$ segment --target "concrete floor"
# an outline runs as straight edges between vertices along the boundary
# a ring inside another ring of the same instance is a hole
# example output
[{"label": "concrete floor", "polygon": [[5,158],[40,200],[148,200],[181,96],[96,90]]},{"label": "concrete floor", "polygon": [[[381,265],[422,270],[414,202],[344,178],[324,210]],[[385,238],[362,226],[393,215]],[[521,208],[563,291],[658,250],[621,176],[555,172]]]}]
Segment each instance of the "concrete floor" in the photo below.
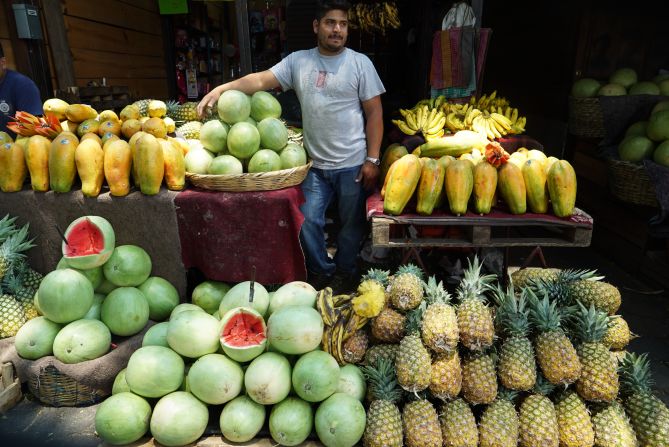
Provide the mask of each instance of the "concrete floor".
[{"label": "concrete floor", "polygon": [[[630,350],[641,353],[648,352],[651,358],[656,391],[659,396],[665,403],[669,404],[669,332],[669,291],[662,289],[639,277],[633,277],[592,249],[587,248],[563,249],[543,249],[546,260],[551,267],[596,269],[621,290],[623,301],[621,312],[634,332],[639,335],[629,346]],[[65,446],[72,447],[92,447],[104,445],[94,434],[94,417],[97,406],[81,408],[52,408],[43,406],[33,400],[24,398],[22,402],[5,414],[0,416],[0,445],[9,447],[33,445],[55,447]],[[526,249],[515,249],[510,251],[510,266],[516,266],[521,264],[530,251]]]}]

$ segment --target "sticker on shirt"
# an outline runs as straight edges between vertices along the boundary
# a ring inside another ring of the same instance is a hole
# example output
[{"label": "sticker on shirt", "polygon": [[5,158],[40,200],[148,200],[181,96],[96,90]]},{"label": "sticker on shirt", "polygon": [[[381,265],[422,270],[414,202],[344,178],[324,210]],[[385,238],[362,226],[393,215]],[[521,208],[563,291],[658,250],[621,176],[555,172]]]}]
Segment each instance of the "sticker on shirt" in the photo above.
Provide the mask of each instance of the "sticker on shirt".
[{"label": "sticker on shirt", "polygon": [[4,101],[0,101],[0,112],[6,115],[7,114],[10,112],[11,108],[11,107],[8,103],[3,100]]},{"label": "sticker on shirt", "polygon": [[326,71],[319,71],[318,74],[316,81],[316,88],[325,88],[326,86],[328,72]]}]

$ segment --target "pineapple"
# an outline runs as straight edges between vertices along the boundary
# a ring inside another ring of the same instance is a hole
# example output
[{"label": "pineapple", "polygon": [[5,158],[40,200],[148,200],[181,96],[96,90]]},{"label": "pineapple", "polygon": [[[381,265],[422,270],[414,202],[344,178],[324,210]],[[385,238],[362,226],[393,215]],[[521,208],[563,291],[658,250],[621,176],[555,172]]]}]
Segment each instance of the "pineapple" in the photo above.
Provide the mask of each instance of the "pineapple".
[{"label": "pineapple", "polygon": [[16,232],[8,236],[4,242],[0,246],[0,280],[1,282],[5,275],[12,267],[12,265],[26,256],[21,252],[28,250],[33,247],[32,240],[27,240],[29,227],[29,224],[27,224]]},{"label": "pineapple", "polygon": [[371,322],[371,332],[375,339],[382,342],[393,343],[397,343],[401,340],[405,333],[405,329],[406,317],[398,312],[389,307],[385,307]]},{"label": "pineapple", "polygon": [[34,270],[27,265],[26,268],[25,273],[23,277],[23,287],[30,289],[37,290],[43,278],[42,274]]},{"label": "pineapple", "polygon": [[498,389],[497,378],[494,360],[491,355],[480,352],[473,352],[464,357],[462,364],[462,396],[469,402],[474,405],[481,404],[490,404],[496,398]]},{"label": "pineapple", "polygon": [[609,404],[598,404],[593,406],[591,418],[595,437],[595,445],[598,447],[634,447],[638,446],[636,434],[628,418],[619,402],[615,401]]},{"label": "pineapple", "polygon": [[423,299],[423,273],[418,267],[412,264],[400,266],[390,282],[389,289],[390,299],[394,308],[403,311],[414,309],[420,305]]},{"label": "pineapple", "polygon": [[606,346],[613,350],[622,350],[626,348],[633,336],[626,321],[619,315],[613,315],[609,322],[609,325],[601,342]]},{"label": "pineapple", "polygon": [[26,321],[25,313],[21,304],[10,294],[4,293],[0,289],[0,339],[3,338],[15,336],[19,329]]},{"label": "pineapple", "polygon": [[561,447],[593,447],[595,436],[589,412],[584,402],[573,389],[568,389],[557,396],[554,403],[558,424]]},{"label": "pineapple", "polygon": [[378,358],[382,358],[390,361],[394,364],[395,363],[396,355],[398,348],[398,344],[380,344],[376,345],[370,346],[367,350],[365,354],[364,363],[367,365],[375,365]]},{"label": "pineapple", "polygon": [[431,377],[429,387],[430,392],[436,397],[443,400],[452,399],[459,395],[462,387],[462,377],[460,357],[457,350],[447,353],[437,354],[436,358],[433,362],[431,368]]},{"label": "pineapple", "polygon": [[625,410],[629,416],[639,441],[643,447],[664,447],[669,446],[669,409],[660,399],[653,395],[651,389],[652,381],[649,362],[646,354],[638,355],[629,353],[622,362],[621,371]]},{"label": "pineapple", "polygon": [[587,306],[593,304],[597,310],[605,311],[610,315],[614,315],[621,306],[621,295],[619,290],[611,284],[602,281],[584,280],[578,280],[569,284],[569,294],[576,300],[581,302]]},{"label": "pineapple", "polygon": [[392,362],[379,358],[373,367],[369,366],[361,368],[367,382],[372,401],[367,412],[366,426],[363,437],[363,446],[368,447],[403,447],[402,418],[396,403],[402,398],[402,392],[397,383]]},{"label": "pineapple", "polygon": [[441,413],[439,418],[443,441],[443,446],[448,447],[477,447],[479,435],[475,417],[468,403],[460,398],[454,400],[443,404]]},{"label": "pineapple", "polygon": [[512,390],[527,391],[533,388],[536,378],[536,364],[534,350],[531,342],[527,336],[530,330],[529,311],[526,306],[526,294],[524,290],[517,300],[512,285],[505,291],[498,285],[495,296],[499,307],[496,317],[503,332],[506,336],[499,353],[498,375],[503,386]]},{"label": "pineapple", "polygon": [[510,275],[515,288],[520,289],[528,285],[531,281],[535,281],[539,279],[547,280],[548,281],[553,280],[557,277],[557,273],[561,270],[554,268],[525,267],[515,271]]},{"label": "pineapple", "polygon": [[413,393],[424,390],[429,386],[431,378],[431,360],[429,351],[422,343],[419,330],[421,315],[421,311],[418,309],[409,313],[407,317],[407,335],[401,340],[396,357],[395,364],[398,382],[403,389]]},{"label": "pineapple", "polygon": [[9,217],[9,213],[0,220],[0,245],[2,245],[6,239],[17,231],[16,227],[15,227],[14,223],[17,217]]},{"label": "pineapple", "polygon": [[514,447],[518,445],[519,431],[519,423],[518,416],[513,401],[516,396],[516,392],[501,388],[496,399],[483,410],[479,425],[479,441],[481,447]]},{"label": "pineapple", "polygon": [[180,126],[176,129],[176,133],[180,134],[182,136],[186,139],[194,139],[199,140],[200,136],[200,130],[202,126],[202,123],[198,121],[190,121]]},{"label": "pineapple", "polygon": [[485,303],[484,292],[490,288],[489,283],[494,279],[494,275],[481,275],[481,265],[476,256],[473,262],[469,261],[469,266],[465,271],[464,276],[458,288],[457,293],[460,302],[457,312],[457,318],[461,343],[470,350],[480,350],[491,346],[495,335],[492,311]]},{"label": "pineapple", "polygon": [[147,111],[149,117],[153,117],[162,118],[167,115],[167,107],[164,101],[158,100],[151,100],[148,105]]},{"label": "pineapple", "polygon": [[625,350],[621,350],[619,351],[610,351],[610,353],[616,364],[621,364],[624,358],[628,353],[629,352]]},{"label": "pineapple", "polygon": [[435,277],[431,275],[425,287],[426,300],[428,304],[424,312],[421,330],[422,339],[425,345],[436,353],[443,353],[456,350],[459,338],[459,332],[456,313],[454,308],[449,304],[450,296],[443,286],[442,282],[437,283]]},{"label": "pineapple", "polygon": [[39,316],[39,314],[34,304],[34,297],[36,290],[24,286],[23,277],[25,274],[25,264],[17,266],[15,270],[5,275],[3,281],[6,290],[12,294],[18,303],[22,306],[26,319],[29,320]]},{"label": "pineapple", "polygon": [[367,273],[363,275],[361,279],[362,281],[371,280],[375,281],[381,285],[385,289],[387,288],[389,281],[389,277],[390,273],[388,270],[384,270],[372,268],[367,271]]},{"label": "pineapple", "polygon": [[343,358],[346,363],[359,363],[364,358],[368,343],[368,337],[364,330],[358,330],[342,344],[342,350]]},{"label": "pineapple", "polygon": [[594,304],[588,310],[579,301],[577,310],[573,310],[575,325],[575,335],[582,341],[577,347],[577,351],[582,367],[581,375],[576,383],[576,389],[581,397],[590,401],[600,401],[609,402],[616,398],[619,388],[619,381],[617,371],[617,365],[606,346],[601,341],[607,329],[609,318],[604,312],[595,310]]},{"label": "pineapple", "polygon": [[135,101],[132,105],[133,105],[137,107],[140,113],[140,117],[148,117],[149,105],[152,100],[153,99],[143,99]]},{"label": "pineapple", "polygon": [[432,404],[428,400],[420,399],[408,403],[404,406],[402,416],[403,428],[405,439],[405,445],[408,447],[442,447],[442,435],[439,421],[437,413]]},{"label": "pineapple", "polygon": [[538,375],[533,394],[526,397],[520,406],[519,411],[519,438],[521,447],[559,447],[559,431],[557,417],[554,405],[546,395],[552,391],[553,385],[546,381]]},{"label": "pineapple", "polygon": [[383,287],[379,282],[367,279],[361,282],[357,289],[357,295],[352,300],[353,309],[355,313],[362,317],[369,318],[374,318],[381,312],[385,305],[385,292]]},{"label": "pineapple", "polygon": [[179,106],[175,120],[182,121],[197,121],[199,118],[196,108],[198,103],[194,102],[186,102]]},{"label": "pineapple", "polygon": [[530,300],[530,318],[538,333],[534,339],[537,362],[546,379],[551,383],[557,385],[566,385],[574,382],[581,376],[581,364],[575,348],[561,327],[560,321],[561,317],[555,302],[550,302],[547,295],[539,301],[531,290],[526,289]]}]

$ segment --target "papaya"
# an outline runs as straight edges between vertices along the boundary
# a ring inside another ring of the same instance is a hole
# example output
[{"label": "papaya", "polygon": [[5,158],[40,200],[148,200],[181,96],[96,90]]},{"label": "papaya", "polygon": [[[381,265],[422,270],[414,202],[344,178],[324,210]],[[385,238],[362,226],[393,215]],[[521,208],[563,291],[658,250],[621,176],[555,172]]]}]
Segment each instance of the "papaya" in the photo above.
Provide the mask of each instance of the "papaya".
[{"label": "papaya", "polygon": [[467,210],[467,205],[473,189],[473,165],[471,161],[464,159],[462,160],[454,160],[445,168],[445,184],[444,186],[451,213],[458,215],[466,214]]},{"label": "papaya", "polygon": [[49,168],[48,161],[51,143],[49,139],[40,135],[34,135],[29,138],[25,154],[27,167],[30,174],[31,186],[34,191],[44,192],[49,190]]},{"label": "papaya", "polygon": [[435,207],[438,203],[442,192],[444,183],[445,169],[437,160],[430,158],[424,158],[423,164],[417,190],[417,201],[416,210],[418,214],[425,215],[431,215]]},{"label": "papaya", "polygon": [[13,143],[14,141],[11,136],[7,133],[3,131],[0,131],[0,144]]},{"label": "papaya", "polygon": [[468,130],[461,130],[452,135],[431,139],[414,150],[413,153],[420,157],[428,157],[437,158],[446,155],[458,156],[467,153],[471,152],[473,148],[484,149],[489,142],[486,137],[476,132]]},{"label": "papaya", "polygon": [[78,174],[81,180],[82,185],[81,189],[84,196],[89,197],[98,197],[104,178],[104,153],[100,144],[95,140],[89,138],[79,143],[75,151],[75,160]]},{"label": "papaya", "polygon": [[557,158],[553,156],[549,156],[546,160],[544,164],[544,171],[547,177],[547,175],[549,170],[554,162],[559,160]]},{"label": "papaya", "polygon": [[185,185],[185,158],[182,150],[175,142],[164,140],[159,140],[159,142],[163,151],[164,165],[164,176],[167,187],[171,190],[179,191],[183,189]]},{"label": "papaya", "polygon": [[98,135],[103,136],[108,132],[109,132],[120,137],[121,133],[122,125],[120,121],[111,119],[113,120],[107,120],[101,122],[98,128]]},{"label": "papaya", "polygon": [[89,132],[89,133],[84,134],[80,139],[80,143],[88,139],[92,139],[102,146],[102,141],[99,135],[94,133]]},{"label": "papaya", "polygon": [[445,170],[447,166],[448,166],[448,164],[454,160],[456,158],[450,155],[445,155],[439,158],[438,157],[438,162],[442,165]]},{"label": "papaya", "polygon": [[136,143],[139,138],[147,134],[142,131],[138,131],[130,138],[128,142],[130,146],[132,154],[133,161],[132,168],[132,178],[135,186],[138,187],[140,186],[138,169],[138,165],[135,161],[136,147]]},{"label": "papaya", "polygon": [[84,104],[70,104],[65,111],[65,115],[68,120],[77,123],[82,123],[87,120],[97,118],[98,114],[96,110],[89,106]]},{"label": "papaya", "polygon": [[164,161],[163,150],[157,138],[152,135],[147,133],[139,138],[135,144],[136,148],[133,160],[133,164],[137,164],[137,172],[139,177],[140,189],[143,194],[150,195],[154,195],[158,193],[164,177]]},{"label": "papaya", "polygon": [[491,164],[484,159],[474,167],[473,174],[473,206],[476,213],[482,214],[488,214],[493,206],[498,177],[497,169]]},{"label": "papaya", "polygon": [[30,137],[24,136],[18,136],[14,142],[20,146],[24,152],[24,156],[27,149],[28,142]]},{"label": "papaya", "polygon": [[75,133],[78,127],[79,123],[74,122],[69,120],[65,120],[61,122],[61,126],[63,131],[67,131]]},{"label": "papaya", "polygon": [[14,192],[21,191],[24,182],[27,175],[27,169],[24,152],[21,146],[16,143],[5,143],[0,148],[0,190],[3,192]]},{"label": "papaya", "polygon": [[112,142],[120,139],[120,137],[110,133],[109,133],[100,139],[102,146],[103,151],[105,151],[107,146]]},{"label": "papaya", "polygon": [[538,159],[528,158],[521,169],[526,189],[527,200],[527,204],[531,212],[536,213],[546,213],[548,210],[548,198],[546,180],[547,176],[544,170],[544,160]]},{"label": "papaya", "polygon": [[132,162],[132,152],[130,146],[126,141],[118,139],[110,142],[104,152],[104,176],[109,186],[111,195],[116,196],[124,196],[128,194],[130,190],[130,177]]},{"label": "papaya", "polygon": [[64,120],[67,109],[69,105],[68,103],[58,98],[50,98],[45,101],[42,108],[45,113],[49,112],[55,115],[58,120]]},{"label": "papaya", "polygon": [[388,174],[387,182],[384,188],[384,213],[392,215],[398,215],[402,213],[406,205],[412,196],[418,184],[421,173],[421,164],[419,158],[411,153],[401,158],[391,165],[391,169]]},{"label": "papaya", "polygon": [[502,199],[508,206],[512,214],[522,214],[526,212],[527,205],[526,192],[526,188],[521,170],[516,164],[508,162],[502,165],[498,170],[498,190]]},{"label": "papaya", "polygon": [[119,115],[120,121],[126,121],[132,119],[139,120],[140,116],[140,112],[139,108],[135,105],[129,104],[122,109]]},{"label": "papaya", "polygon": [[98,119],[102,124],[106,121],[113,121],[121,123],[120,122],[120,120],[117,114],[112,110],[104,110],[98,115]]},{"label": "papaya", "polygon": [[83,137],[84,134],[89,133],[98,133],[100,125],[100,122],[95,119],[86,119],[85,121],[81,122],[77,128],[76,133],[79,138]]},{"label": "papaya", "polygon": [[51,143],[48,159],[50,188],[56,192],[69,192],[76,176],[75,152],[79,142],[78,138],[71,132],[61,132]]},{"label": "papaya", "polygon": [[554,162],[548,172],[547,179],[548,188],[553,211],[556,216],[561,217],[568,217],[573,214],[575,205],[577,190],[577,181],[575,171],[569,162],[565,160],[560,160]]},{"label": "papaya", "polygon": [[380,178],[380,182],[384,183],[387,174],[392,164],[403,156],[408,154],[406,147],[398,144],[394,143],[389,146],[384,151],[381,159],[380,170],[381,175]]}]

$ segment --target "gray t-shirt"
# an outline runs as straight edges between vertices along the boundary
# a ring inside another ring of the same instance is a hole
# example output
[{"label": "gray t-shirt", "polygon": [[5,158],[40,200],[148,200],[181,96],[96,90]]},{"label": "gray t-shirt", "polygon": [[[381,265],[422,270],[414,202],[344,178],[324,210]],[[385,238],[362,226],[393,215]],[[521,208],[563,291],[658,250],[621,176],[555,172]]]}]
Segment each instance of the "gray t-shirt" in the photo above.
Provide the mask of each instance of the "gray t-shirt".
[{"label": "gray t-shirt", "polygon": [[316,168],[327,169],[349,168],[363,164],[366,156],[366,143],[364,114],[361,103],[385,92],[384,87],[370,59],[365,55],[346,48],[337,56],[325,56],[320,54],[317,48],[294,52],[270,69],[284,90],[294,89],[301,105],[305,146]]}]

